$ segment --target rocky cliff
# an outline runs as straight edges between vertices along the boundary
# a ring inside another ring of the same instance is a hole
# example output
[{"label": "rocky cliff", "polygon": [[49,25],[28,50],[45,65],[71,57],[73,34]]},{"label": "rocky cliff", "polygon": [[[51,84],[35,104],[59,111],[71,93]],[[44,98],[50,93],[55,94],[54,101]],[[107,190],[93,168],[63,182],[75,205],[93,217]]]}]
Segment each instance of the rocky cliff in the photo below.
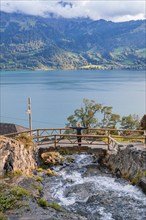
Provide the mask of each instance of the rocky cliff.
[{"label": "rocky cliff", "polygon": [[5,174],[10,173],[14,173],[21,172],[24,174],[29,174],[31,171],[32,170],[36,168],[35,154],[35,150],[34,145],[31,144],[30,146],[25,144],[22,142],[12,139],[1,136],[0,139],[0,176],[2,176]]},{"label": "rocky cliff", "polygon": [[118,152],[112,153],[107,154],[105,158],[103,159],[103,163],[107,166],[115,173],[118,175],[130,180],[133,184],[138,183],[142,177],[145,178],[146,176],[146,148],[142,147],[144,146],[139,147],[132,145],[125,146],[125,147],[121,145],[119,148]]}]

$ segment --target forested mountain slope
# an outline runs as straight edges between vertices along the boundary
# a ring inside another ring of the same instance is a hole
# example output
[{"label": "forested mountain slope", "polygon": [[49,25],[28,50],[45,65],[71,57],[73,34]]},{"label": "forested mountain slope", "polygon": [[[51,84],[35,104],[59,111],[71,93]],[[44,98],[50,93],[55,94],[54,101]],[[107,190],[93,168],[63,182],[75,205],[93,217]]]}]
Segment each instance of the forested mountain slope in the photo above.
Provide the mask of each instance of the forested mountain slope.
[{"label": "forested mountain slope", "polygon": [[1,21],[0,34],[1,38],[0,47],[1,52],[0,55],[0,69],[66,69],[95,68],[112,69],[110,68],[119,69],[144,69],[146,66],[146,20],[142,20],[116,23],[109,21],[102,20],[94,21],[90,19],[81,18],[75,19],[56,18],[54,17],[45,18],[37,16],[31,16],[23,14],[1,12]]}]

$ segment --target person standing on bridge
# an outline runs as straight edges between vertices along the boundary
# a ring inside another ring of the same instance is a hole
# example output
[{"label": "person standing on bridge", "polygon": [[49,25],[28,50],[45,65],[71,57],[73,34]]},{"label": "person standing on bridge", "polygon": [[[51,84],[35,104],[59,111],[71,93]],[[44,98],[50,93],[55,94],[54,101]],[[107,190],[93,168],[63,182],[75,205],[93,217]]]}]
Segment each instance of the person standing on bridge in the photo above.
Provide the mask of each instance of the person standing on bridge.
[{"label": "person standing on bridge", "polygon": [[81,136],[81,132],[83,129],[87,129],[89,127],[81,127],[81,124],[79,123],[78,122],[76,127],[71,127],[69,128],[76,129],[76,133],[78,136],[77,135],[78,146],[81,146],[81,141],[82,137]]}]

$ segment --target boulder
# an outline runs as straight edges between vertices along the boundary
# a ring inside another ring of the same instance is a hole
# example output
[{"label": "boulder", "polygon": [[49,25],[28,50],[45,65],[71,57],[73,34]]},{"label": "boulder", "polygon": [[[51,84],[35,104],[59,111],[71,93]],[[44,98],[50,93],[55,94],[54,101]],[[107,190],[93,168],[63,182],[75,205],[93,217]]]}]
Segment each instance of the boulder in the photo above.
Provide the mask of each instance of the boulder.
[{"label": "boulder", "polygon": [[112,153],[105,155],[107,156],[103,159],[103,163],[112,170],[114,174],[118,172],[119,175],[131,181],[133,184],[138,183],[141,177],[144,177],[146,170],[146,150],[145,148],[141,149],[133,145],[127,145],[126,147],[120,148],[118,149],[117,153],[112,154]]},{"label": "boulder", "polygon": [[42,159],[45,164],[60,164],[62,161],[63,157],[57,152],[44,152],[46,153],[42,153],[41,156]]}]

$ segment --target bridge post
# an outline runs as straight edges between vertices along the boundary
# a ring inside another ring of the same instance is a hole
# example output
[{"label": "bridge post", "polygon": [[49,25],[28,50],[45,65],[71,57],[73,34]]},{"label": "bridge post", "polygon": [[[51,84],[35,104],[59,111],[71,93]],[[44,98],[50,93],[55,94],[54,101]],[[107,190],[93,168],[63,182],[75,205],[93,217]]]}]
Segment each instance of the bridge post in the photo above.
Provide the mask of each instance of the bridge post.
[{"label": "bridge post", "polygon": [[144,143],[146,149],[146,130],[144,130]]},{"label": "bridge post", "polygon": [[39,137],[38,136],[40,135],[40,131],[38,129],[37,131],[37,143],[39,143]]},{"label": "bridge post", "polygon": [[32,135],[32,131],[31,133],[32,127],[32,117],[31,104],[31,99],[32,98],[28,97],[28,110],[26,112],[28,115],[29,119],[29,123],[30,137]]},{"label": "bridge post", "polygon": [[110,139],[108,134],[108,150],[110,150]]},{"label": "bridge post", "polygon": [[60,138],[61,140],[62,129],[60,129]]},{"label": "bridge post", "polygon": [[54,135],[54,146],[56,149],[57,138],[56,140],[56,135]]}]

